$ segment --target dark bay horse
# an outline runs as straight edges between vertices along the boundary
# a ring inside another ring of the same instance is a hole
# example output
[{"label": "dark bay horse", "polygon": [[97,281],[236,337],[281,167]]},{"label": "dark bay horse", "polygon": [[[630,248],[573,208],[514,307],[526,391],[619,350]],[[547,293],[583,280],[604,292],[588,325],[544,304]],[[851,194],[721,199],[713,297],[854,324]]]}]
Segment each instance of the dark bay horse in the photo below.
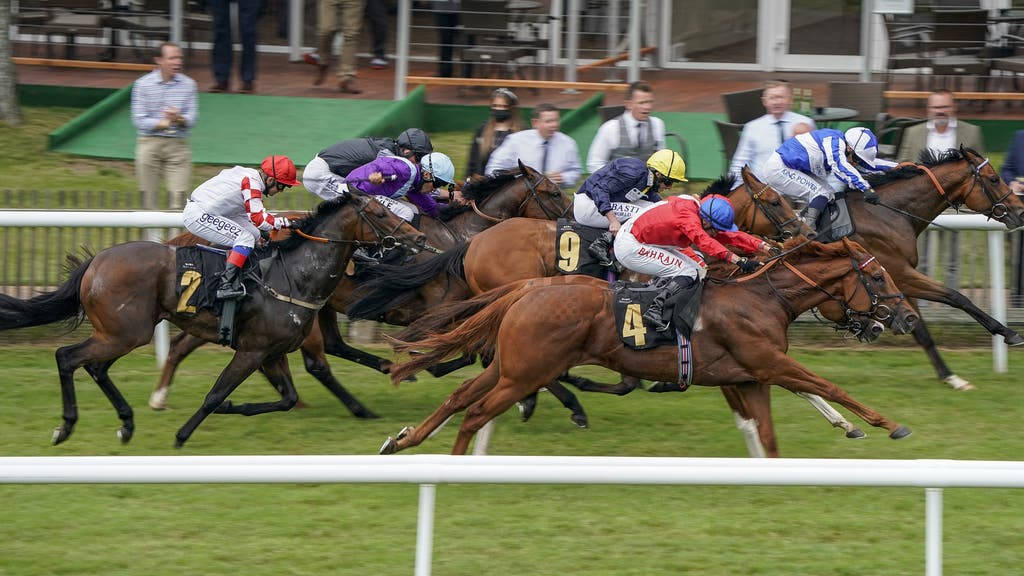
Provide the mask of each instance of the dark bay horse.
[{"label": "dark bay horse", "polygon": [[[550,179],[530,167],[520,164],[518,169],[500,172],[489,177],[475,175],[460,191],[467,204],[447,207],[437,219],[423,215],[418,222],[419,228],[426,236],[431,247],[445,250],[504,220],[515,217],[555,220],[566,215],[572,207],[572,196],[566,194]],[[353,347],[345,342],[338,328],[337,315],[362,295],[360,284],[353,276],[345,275],[332,294],[300,348],[306,370],[346,406],[353,415],[362,418],[378,417],[342,386],[331,371],[325,354],[338,356],[386,373],[390,369],[391,361]],[[400,305],[389,309],[377,318],[392,325],[404,326],[443,299],[449,297],[461,298],[470,296],[461,286],[440,281],[424,286]],[[149,401],[150,407],[164,409],[175,371],[186,356],[206,341],[181,332],[174,340],[164,368]],[[202,241],[193,235],[185,234],[169,242],[175,245],[189,245]]]},{"label": "dark bay horse", "polygon": [[[930,278],[916,269],[918,262],[917,238],[937,216],[947,209],[967,208],[1001,222],[1011,229],[1024,225],[1024,203],[1011,191],[988,161],[971,149],[963,148],[940,154],[925,152],[919,167],[907,166],[869,179],[881,197],[881,205],[875,206],[865,203],[861,194],[853,193],[847,195],[847,200],[857,231],[851,237],[878,258],[913,305],[917,299],[939,302],[963,310],[994,335],[1002,336],[1008,345],[1017,346],[1024,344],[1024,338],[980,309],[963,294]],[[913,334],[916,342],[923,347],[941,380],[957,389],[969,388],[969,384],[950,370],[939,354],[925,323],[922,319],[914,325]],[[822,311],[828,316],[833,316],[826,305]]]},{"label": "dark bay horse", "polygon": [[[351,194],[320,205],[316,213],[299,221],[293,236],[262,251],[270,264],[248,297],[238,303],[233,358],[215,382],[200,407],[176,434],[176,446],[182,446],[202,421],[214,411],[247,415],[291,409],[297,398],[287,362],[287,353],[297,349],[313,324],[317,313],[334,291],[357,244],[400,244],[416,252],[427,244],[424,235],[365,194]],[[24,300],[0,295],[0,330],[42,325],[60,321],[81,322],[83,315],[91,321],[92,335],[81,343],[59,348],[56,353],[63,403],[63,424],[54,432],[53,443],[61,443],[71,435],[78,417],[74,385],[74,371],[83,366],[113,405],[123,425],[117,432],[122,442],[129,442],[134,432],[133,411],[107,373],[117,359],[151,340],[154,326],[164,318],[194,337],[213,342],[219,339],[219,318],[208,310],[186,306],[187,298],[177,296],[176,248],[153,242],[128,242],[105,249],[76,268],[68,281],[55,291]],[[235,405],[226,400],[233,390],[259,368],[281,394],[280,401]]]},{"label": "dark bay horse", "polygon": [[[464,454],[473,435],[486,423],[572,366],[595,365],[653,380],[677,379],[678,350],[672,346],[636,351],[621,343],[612,305],[614,293],[601,281],[582,278],[546,278],[512,284],[480,295],[462,306],[476,312],[451,329],[452,320],[464,316],[459,306],[444,307],[414,323],[408,333],[433,335],[414,341],[400,341],[395,347],[400,351],[416,351],[417,356],[393,369],[391,376],[395,382],[452,354],[493,351],[495,359],[481,375],[467,381],[418,427],[401,431],[397,439],[389,438],[380,451],[389,454],[421,443],[442,423],[459,411],[469,408],[451,453]],[[842,304],[848,315],[890,322],[909,313],[892,280],[879,263],[856,243],[845,240],[827,245],[793,240],[785,245],[792,251],[760,272],[736,281],[706,284],[701,310],[692,335],[692,365],[694,385],[743,387],[752,384],[781,386],[793,392],[813,393],[843,405],[871,425],[886,429],[892,439],[908,436],[911,431],[854,400],[838,386],[810,372],[787,354],[787,327],[801,313],[828,300]],[[764,409],[754,416],[762,429],[773,430],[769,403],[756,403]],[[779,456],[773,434],[766,447],[770,456]],[[633,326],[642,333],[646,327]]]}]

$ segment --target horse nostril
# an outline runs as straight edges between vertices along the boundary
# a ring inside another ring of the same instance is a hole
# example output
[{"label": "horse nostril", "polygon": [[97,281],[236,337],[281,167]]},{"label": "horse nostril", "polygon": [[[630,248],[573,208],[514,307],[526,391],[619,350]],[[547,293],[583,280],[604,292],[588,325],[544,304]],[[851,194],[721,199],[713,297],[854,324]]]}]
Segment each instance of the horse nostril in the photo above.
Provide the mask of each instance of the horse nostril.
[{"label": "horse nostril", "polygon": [[918,323],[919,319],[916,314],[908,314],[905,319],[908,326],[912,327]]}]

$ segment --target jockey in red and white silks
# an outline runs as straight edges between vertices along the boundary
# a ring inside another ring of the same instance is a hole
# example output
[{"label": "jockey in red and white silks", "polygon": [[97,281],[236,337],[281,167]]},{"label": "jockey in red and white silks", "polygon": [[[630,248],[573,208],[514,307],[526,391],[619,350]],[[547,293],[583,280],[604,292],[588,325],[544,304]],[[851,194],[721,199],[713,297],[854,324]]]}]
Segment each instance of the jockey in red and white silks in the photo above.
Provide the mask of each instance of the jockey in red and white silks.
[{"label": "jockey in red and white silks", "polygon": [[[686,276],[693,279],[704,278],[703,265],[687,254],[692,246],[711,257],[737,264],[744,259],[725,248],[724,243],[746,252],[768,251],[768,245],[762,240],[749,234],[736,230],[730,217],[726,231],[713,228],[713,223],[705,221],[700,211],[701,204],[696,198],[689,196],[676,196],[657,203],[621,226],[614,243],[615,257],[628,269],[659,278]],[[725,198],[717,197],[726,202]]]}]

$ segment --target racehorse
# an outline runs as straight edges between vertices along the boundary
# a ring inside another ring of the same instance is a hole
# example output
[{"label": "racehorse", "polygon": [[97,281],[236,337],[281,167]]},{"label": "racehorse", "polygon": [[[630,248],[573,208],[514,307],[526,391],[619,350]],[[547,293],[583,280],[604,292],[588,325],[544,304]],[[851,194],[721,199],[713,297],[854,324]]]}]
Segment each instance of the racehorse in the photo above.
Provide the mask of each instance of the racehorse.
[{"label": "racehorse", "polygon": [[[493,352],[494,360],[480,375],[467,381],[416,429],[404,429],[396,439],[388,438],[380,453],[391,453],[420,444],[442,423],[459,411],[469,408],[451,453],[464,454],[474,433],[521,398],[541,388],[572,366],[595,365],[649,379],[678,379],[679,351],[674,345],[639,351],[622,344],[613,309],[614,292],[603,282],[584,278],[547,278],[504,286],[468,301],[462,306],[477,312],[452,328],[443,328],[464,315],[457,305],[440,309],[413,324],[407,334],[433,334],[413,342],[398,334],[397,351],[416,351],[411,360],[393,368],[391,375],[394,382],[455,353]],[[707,386],[779,385],[793,392],[815,393],[844,406],[875,427],[885,428],[893,439],[909,436],[910,431],[853,399],[836,385],[816,375],[787,355],[787,326],[802,312],[829,300],[840,304],[851,317],[890,324],[910,314],[886,270],[857,244],[848,240],[831,244],[803,243],[799,239],[786,242],[787,253],[757,273],[739,280],[705,285],[702,307],[691,335],[693,384]],[[763,401],[761,413],[753,414],[764,433],[773,430],[769,405]],[[628,328],[638,341],[650,335],[645,327],[634,322]],[[773,434],[766,446],[769,456],[779,456]]]},{"label": "racehorse", "polygon": [[[417,225],[428,239],[429,246],[445,250],[502,221],[515,217],[557,220],[572,208],[571,195],[566,195],[549,177],[521,163],[518,169],[503,171],[487,177],[475,175],[460,191],[466,203],[460,206],[452,205],[444,209],[438,219],[423,215]],[[353,277],[346,275],[340,282],[303,342],[301,349],[306,370],[343,403],[358,418],[377,418],[376,414],[367,408],[335,379],[325,355],[330,354],[388,373],[392,362],[346,344],[338,329],[336,313],[341,312],[361,294],[360,284]],[[424,287],[413,298],[386,311],[381,319],[390,324],[404,326],[446,297],[469,297],[460,287],[438,282]],[[174,340],[160,378],[151,394],[149,404],[155,409],[165,409],[171,383],[177,367],[186,356],[206,341],[181,332]],[[191,234],[184,234],[168,242],[175,245],[190,245],[203,241]]]},{"label": "racehorse", "polygon": [[[462,279],[475,295],[518,280],[558,275],[558,259],[578,260],[580,246],[575,244],[567,252],[564,246],[555,247],[555,223],[535,220],[511,219],[477,235],[464,245],[456,247],[437,257],[425,258],[418,264],[411,266],[378,266],[370,273],[377,278],[366,283],[368,295],[350,306],[346,313],[352,318],[373,318],[402,302],[422,286],[438,282],[438,278],[453,278],[453,284]],[[740,227],[753,233],[778,239],[813,233],[796,215],[786,201],[773,189],[757,179],[749,169],[743,168],[741,175],[744,185],[733,189],[733,178],[727,176],[712,184],[702,194],[722,194],[728,196],[736,214],[736,222]],[[586,415],[577,397],[556,382],[547,388],[572,412],[571,420],[579,426],[586,426]],[[567,374],[561,380],[589,390],[609,391],[622,394],[639,387],[639,379],[625,375],[621,384],[610,389]],[[472,363],[458,360],[442,370],[430,370],[434,375]],[[530,408],[523,415],[529,418]]]},{"label": "racehorse", "polygon": [[[292,236],[261,251],[269,265],[248,298],[238,302],[233,358],[215,382],[199,409],[176,434],[176,446],[181,447],[203,420],[214,411],[247,415],[291,409],[297,398],[285,355],[298,347],[313,324],[316,313],[333,293],[357,244],[402,245],[416,252],[427,244],[425,236],[370,197],[357,192],[320,205],[315,213],[297,222]],[[219,340],[219,318],[207,309],[190,306],[191,282],[179,297],[176,248],[153,242],[128,242],[105,249],[73,270],[68,281],[56,290],[25,300],[0,295],[0,330],[41,325],[63,320],[76,324],[86,315],[92,324],[92,334],[83,342],[57,349],[56,357],[63,399],[63,424],[54,431],[53,444],[60,444],[71,435],[78,418],[73,373],[83,366],[113,405],[123,424],[117,433],[123,443],[130,440],[134,431],[133,411],[107,373],[113,362],[151,340],[154,326],[164,318],[195,337],[210,341]],[[237,386],[259,368],[281,394],[280,401],[233,405],[226,399]]]},{"label": "racehorse", "polygon": [[[964,295],[928,277],[916,269],[918,263],[917,238],[939,214],[948,208],[959,210],[963,206],[1003,223],[1009,230],[1024,225],[1024,203],[1009,189],[989,162],[972,149],[962,147],[940,154],[930,151],[922,152],[921,165],[909,165],[868,178],[882,199],[878,207],[865,203],[861,194],[847,194],[847,200],[857,231],[850,237],[877,257],[915,308],[917,299],[939,302],[963,310],[994,335],[1001,335],[1010,346],[1024,345],[1024,338],[980,309]],[[924,321],[920,319],[914,326],[913,333],[916,342],[924,348],[940,379],[956,389],[972,388],[969,383],[952,372],[940,356]],[[826,306],[821,311],[834,320],[834,313]]]}]

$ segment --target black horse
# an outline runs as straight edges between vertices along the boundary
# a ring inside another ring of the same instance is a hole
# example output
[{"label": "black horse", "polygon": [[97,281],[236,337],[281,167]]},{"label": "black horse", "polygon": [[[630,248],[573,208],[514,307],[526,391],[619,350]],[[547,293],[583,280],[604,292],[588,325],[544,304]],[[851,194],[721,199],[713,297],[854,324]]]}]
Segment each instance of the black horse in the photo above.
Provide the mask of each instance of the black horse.
[{"label": "black horse", "polygon": [[[284,241],[272,243],[264,252],[271,263],[247,298],[239,302],[236,318],[235,356],[218,378],[198,410],[176,434],[176,446],[181,447],[201,422],[214,411],[247,415],[291,409],[297,398],[285,354],[298,348],[312,326],[317,312],[333,293],[357,244],[400,244],[417,251],[426,244],[425,236],[368,196],[356,193],[320,205],[315,213],[296,223],[297,232]],[[63,422],[53,435],[55,445],[69,438],[78,418],[73,373],[83,366],[111,402],[123,424],[117,433],[123,443],[130,441],[134,430],[133,411],[107,373],[116,360],[152,340],[153,327],[164,318],[192,335],[214,342],[219,338],[219,318],[209,310],[190,308],[177,293],[176,248],[153,242],[127,242],[103,250],[73,270],[68,281],[58,289],[26,300],[0,295],[0,330],[42,325],[60,321],[76,324],[88,317],[94,331],[84,342],[57,349],[56,357],[63,399]],[[233,390],[259,368],[281,393],[280,401],[235,405],[226,400]]]}]

